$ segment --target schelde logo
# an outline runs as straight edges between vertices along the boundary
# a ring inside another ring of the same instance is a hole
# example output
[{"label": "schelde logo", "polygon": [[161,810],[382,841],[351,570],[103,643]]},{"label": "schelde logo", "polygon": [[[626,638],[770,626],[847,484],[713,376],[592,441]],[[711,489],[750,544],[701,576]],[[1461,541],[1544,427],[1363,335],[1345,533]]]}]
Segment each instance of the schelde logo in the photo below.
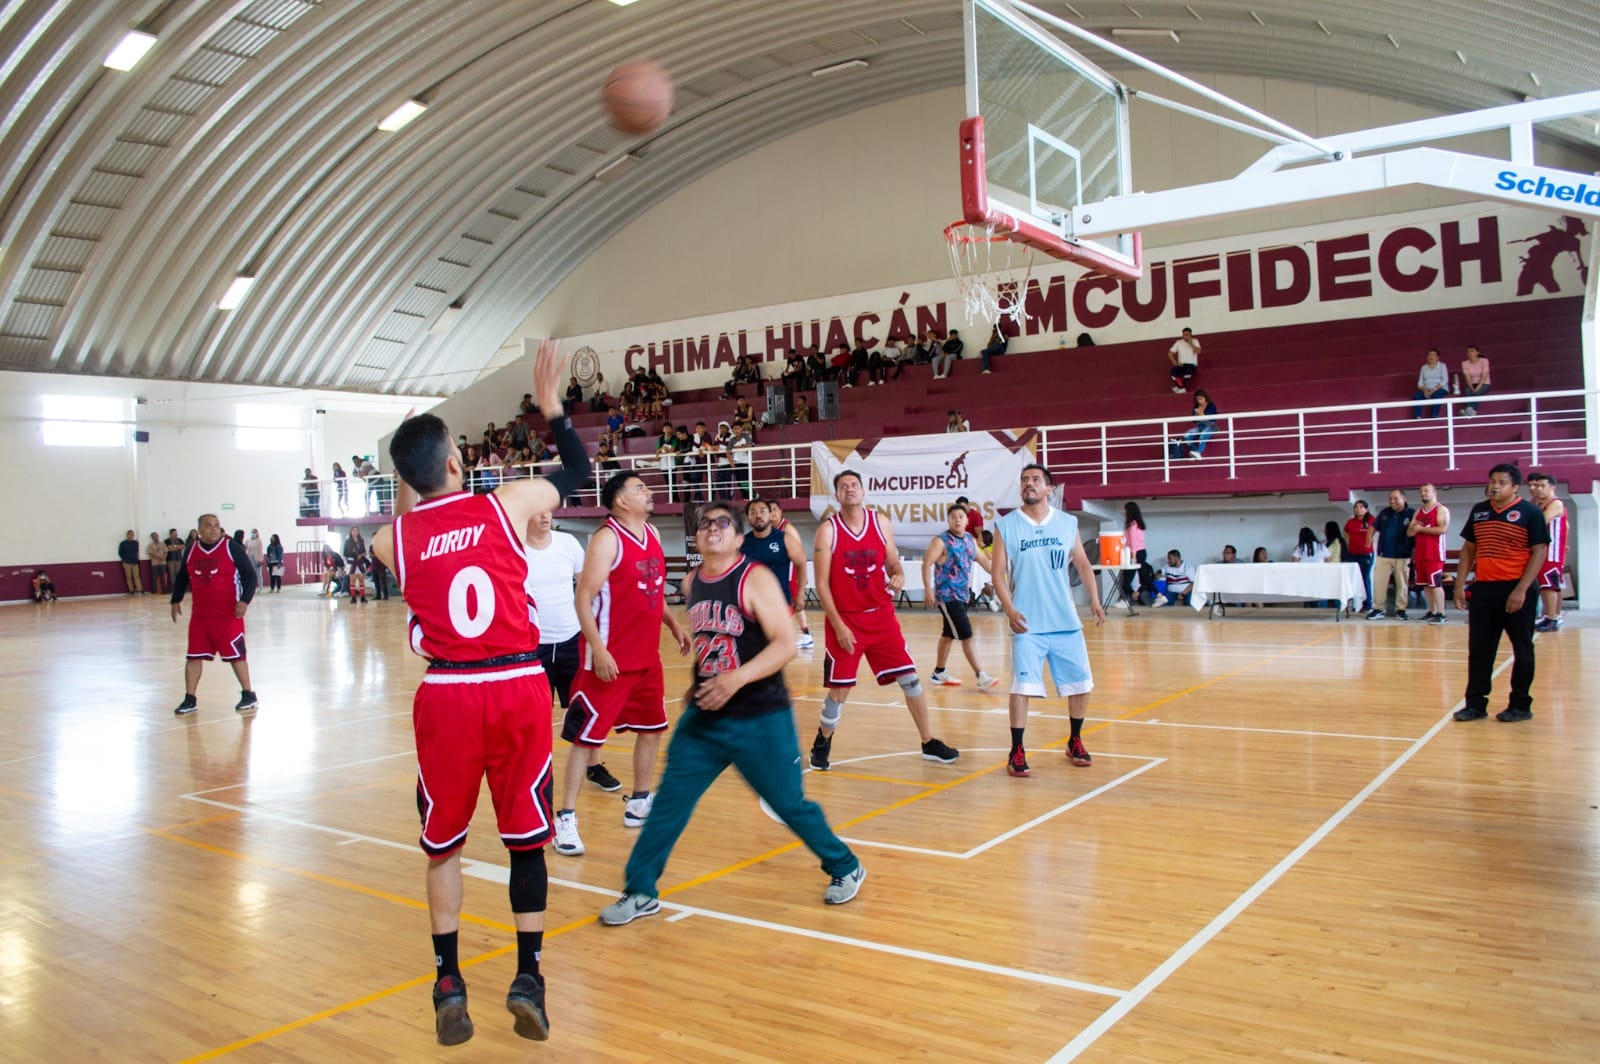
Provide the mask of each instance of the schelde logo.
[{"label": "schelde logo", "polygon": [[1595,207],[1600,207],[1600,185],[1592,186],[1588,183],[1566,184],[1552,182],[1542,175],[1535,177],[1526,177],[1513,170],[1498,172],[1495,186],[1499,191],[1516,192],[1528,196]]}]

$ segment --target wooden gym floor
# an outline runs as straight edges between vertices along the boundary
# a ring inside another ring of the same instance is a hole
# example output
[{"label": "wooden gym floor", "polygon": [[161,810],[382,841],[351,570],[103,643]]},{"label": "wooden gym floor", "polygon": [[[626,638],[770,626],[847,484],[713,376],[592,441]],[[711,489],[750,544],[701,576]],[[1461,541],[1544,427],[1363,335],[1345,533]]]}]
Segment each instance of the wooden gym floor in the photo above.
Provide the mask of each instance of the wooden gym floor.
[{"label": "wooden gym floor", "polygon": [[[616,894],[630,843],[618,798],[586,786],[579,810],[587,857],[550,856],[552,887],[545,955],[553,1033],[544,1046],[516,1039],[501,1001],[515,967],[501,851],[485,797],[470,842],[462,952],[478,1036],[456,1050],[432,1042],[431,970],[414,799],[409,704],[422,663],[404,651],[400,602],[353,608],[293,587],[250,610],[249,644],[260,713],[236,719],[230,671],[208,665],[198,715],[178,720],[184,631],[154,597],[0,609],[0,891],[0,1056],[7,1060],[254,1061],[1220,1061],[1246,1059],[1529,1062],[1600,1060],[1600,730],[1594,710],[1600,631],[1580,624],[1541,639],[1532,723],[1449,722],[1464,682],[1465,626],[1350,622],[1288,610],[1244,611],[1219,622],[1174,609],[1114,618],[1089,639],[1098,685],[1085,734],[1095,766],[1076,770],[1060,754],[1067,732],[1064,703],[1036,702],[1029,738],[1034,777],[1006,777],[1004,696],[977,693],[957,652],[961,689],[930,689],[936,732],[964,752],[953,767],[922,761],[896,689],[857,688],[834,744],[836,770],[806,783],[870,869],[860,897],[842,908],[821,905],[824,875],[731,773],[705,799],[662,880],[664,913],[622,929],[597,927],[594,914]],[[820,647],[789,668],[804,747],[818,712]],[[979,615],[979,651],[989,670],[1008,676],[1003,620]],[[930,614],[901,613],[925,676],[937,630]],[[608,762],[629,783],[626,739]],[[671,657],[669,693],[687,676]]]}]

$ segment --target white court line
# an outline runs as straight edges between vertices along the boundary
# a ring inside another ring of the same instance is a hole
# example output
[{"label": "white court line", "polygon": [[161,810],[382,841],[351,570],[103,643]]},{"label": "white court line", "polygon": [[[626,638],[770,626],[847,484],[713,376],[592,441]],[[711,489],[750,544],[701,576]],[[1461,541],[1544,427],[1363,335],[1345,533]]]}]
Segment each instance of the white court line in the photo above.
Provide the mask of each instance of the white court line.
[{"label": "white court line", "polygon": [[[689,906],[663,900],[662,907],[680,914],[679,919],[697,915],[732,923],[969,970],[999,975],[1039,984],[1120,998],[1126,991],[1090,983],[879,943]],[[346,843],[365,842],[414,854],[421,852],[415,843],[402,843],[266,811],[257,810],[192,795],[182,795],[189,800],[341,837]],[[509,867],[463,858],[462,874],[503,885],[509,881]],[[613,896],[617,890],[553,877],[550,884],[583,892]]]},{"label": "white court line", "polygon": [[[790,925],[685,905],[661,898],[661,908],[675,913],[667,922],[698,916],[744,926],[766,930],[973,971],[1013,978],[1028,982],[1120,999],[1127,991],[1076,980],[1066,979],[1035,972],[902,947]],[[509,868],[478,862],[464,862],[464,873],[489,882],[506,883],[509,877]],[[616,890],[585,884],[561,883],[582,891],[609,896],[618,894]]]},{"label": "white court line", "polygon": [[[269,715],[273,712],[269,707],[252,712],[250,716],[236,713],[231,717],[216,717],[197,721],[181,723],[151,730],[150,735],[161,735],[193,728],[209,726],[247,719],[258,720],[263,718],[255,714],[265,713]],[[324,720],[312,730],[318,733],[349,725],[404,716],[411,717],[411,710],[346,719]]]},{"label": "white court line", "polygon": [[1183,728],[1311,737],[1344,738],[1380,741],[1414,742],[1416,737],[1402,737],[1368,734],[1323,732],[1319,731],[1228,726],[1129,718],[1107,720],[1102,723],[1110,724]]},{"label": "white court line", "polygon": [[[1321,826],[1132,989],[1052,1057],[1046,1064],[1064,1064],[1075,1059],[1137,1006],[1240,915],[1357,809],[1444,728],[1452,719],[1453,712],[1464,706],[1464,699],[1459,702],[1366,786],[1324,822]],[[1515,660],[1509,658],[1492,672],[1491,679],[1498,678]]]}]

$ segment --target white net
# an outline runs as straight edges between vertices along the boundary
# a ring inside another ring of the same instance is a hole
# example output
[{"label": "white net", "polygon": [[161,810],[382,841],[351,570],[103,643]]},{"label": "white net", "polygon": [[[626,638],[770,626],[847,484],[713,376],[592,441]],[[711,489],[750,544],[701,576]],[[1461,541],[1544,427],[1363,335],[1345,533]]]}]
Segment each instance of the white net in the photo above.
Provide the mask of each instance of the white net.
[{"label": "white net", "polygon": [[997,327],[1004,319],[1019,331],[1027,320],[1025,297],[1034,262],[1033,249],[1011,242],[992,228],[956,223],[946,228],[945,235],[952,270],[968,322],[980,320]]}]

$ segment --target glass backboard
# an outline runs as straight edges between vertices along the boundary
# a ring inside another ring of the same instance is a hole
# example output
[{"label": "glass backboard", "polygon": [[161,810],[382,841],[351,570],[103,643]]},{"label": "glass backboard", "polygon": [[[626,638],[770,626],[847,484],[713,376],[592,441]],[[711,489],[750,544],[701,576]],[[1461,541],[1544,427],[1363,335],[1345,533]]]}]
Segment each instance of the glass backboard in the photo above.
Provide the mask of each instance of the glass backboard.
[{"label": "glass backboard", "polygon": [[964,0],[967,118],[962,125],[963,218],[968,222],[1063,259],[1082,262],[1121,276],[1137,276],[1140,270],[1138,240],[1130,234],[1091,242],[1067,239],[1067,222],[1076,207],[1131,192],[1126,89],[1104,72],[1003,0]]}]

